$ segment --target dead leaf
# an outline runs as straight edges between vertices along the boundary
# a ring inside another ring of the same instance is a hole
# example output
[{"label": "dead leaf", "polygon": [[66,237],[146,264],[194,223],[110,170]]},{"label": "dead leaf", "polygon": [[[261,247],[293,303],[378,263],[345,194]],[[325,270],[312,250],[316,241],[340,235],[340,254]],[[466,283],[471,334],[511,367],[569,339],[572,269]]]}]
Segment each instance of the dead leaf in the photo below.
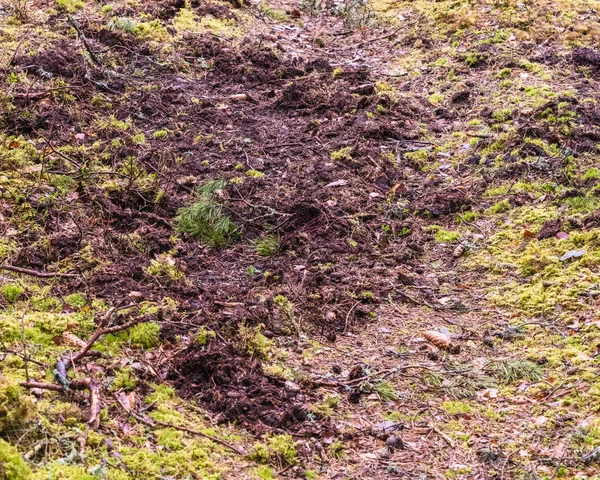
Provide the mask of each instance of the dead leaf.
[{"label": "dead leaf", "polygon": [[343,179],[335,181],[334,181],[326,185],[325,184],[325,188],[331,187],[342,186],[347,185],[348,181]]},{"label": "dead leaf", "polygon": [[523,237],[526,238],[533,238],[537,235],[531,231],[526,229],[524,229],[523,233]]}]

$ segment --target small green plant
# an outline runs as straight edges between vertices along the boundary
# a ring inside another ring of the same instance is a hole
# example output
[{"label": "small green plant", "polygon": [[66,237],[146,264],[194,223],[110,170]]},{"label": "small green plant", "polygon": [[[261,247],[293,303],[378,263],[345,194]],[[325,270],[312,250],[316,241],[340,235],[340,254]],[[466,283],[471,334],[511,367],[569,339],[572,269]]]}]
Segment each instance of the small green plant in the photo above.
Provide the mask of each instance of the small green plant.
[{"label": "small green plant", "polygon": [[251,265],[246,268],[246,272],[247,276],[252,277],[254,277],[260,271],[253,265]]},{"label": "small green plant", "polygon": [[334,161],[340,161],[344,160],[348,161],[352,160],[352,156],[351,154],[352,150],[352,146],[346,146],[330,153],[330,158]]},{"label": "small green plant", "polygon": [[175,220],[177,230],[188,234],[200,240],[209,246],[215,248],[224,248],[230,241],[234,231],[234,226],[229,217],[223,213],[223,206],[221,202],[217,200],[217,193],[224,188],[227,183],[222,180],[211,180],[198,187],[196,200],[192,205],[180,209]]},{"label": "small green plant", "polygon": [[15,303],[18,298],[23,294],[24,290],[21,286],[14,284],[7,284],[2,289],[2,293],[6,301],[10,304]]},{"label": "small green plant", "polygon": [[332,73],[332,76],[334,79],[342,75],[343,71],[344,70],[340,67],[338,67],[334,69]]},{"label": "small green plant", "polygon": [[280,239],[275,235],[271,234],[253,242],[256,253],[261,256],[268,257],[275,256],[279,250],[280,246]]},{"label": "small green plant", "polygon": [[201,346],[204,346],[208,344],[211,339],[215,339],[216,337],[216,333],[212,330],[208,329],[204,327],[201,327],[196,335],[196,343]]},{"label": "small green plant", "polygon": [[488,370],[502,381],[509,384],[519,380],[539,381],[542,377],[542,372],[540,366],[528,360],[512,359],[507,359],[494,362],[489,365]]},{"label": "small green plant", "polygon": [[158,130],[153,133],[153,138],[157,140],[166,138],[168,136],[168,132],[165,130]]},{"label": "small green plant", "polygon": [[384,381],[375,385],[374,390],[378,397],[381,402],[390,402],[398,400],[399,398],[398,394],[391,383],[386,381]]}]

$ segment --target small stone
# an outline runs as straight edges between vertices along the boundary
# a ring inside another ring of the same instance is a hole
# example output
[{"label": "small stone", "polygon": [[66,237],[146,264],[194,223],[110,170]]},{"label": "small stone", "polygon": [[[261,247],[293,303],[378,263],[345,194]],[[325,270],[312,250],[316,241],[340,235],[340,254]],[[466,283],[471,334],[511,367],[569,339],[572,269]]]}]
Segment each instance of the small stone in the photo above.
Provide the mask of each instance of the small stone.
[{"label": "small stone", "polygon": [[386,442],[386,446],[392,451],[398,449],[405,449],[404,444],[401,438],[395,435],[391,435],[387,438]]}]

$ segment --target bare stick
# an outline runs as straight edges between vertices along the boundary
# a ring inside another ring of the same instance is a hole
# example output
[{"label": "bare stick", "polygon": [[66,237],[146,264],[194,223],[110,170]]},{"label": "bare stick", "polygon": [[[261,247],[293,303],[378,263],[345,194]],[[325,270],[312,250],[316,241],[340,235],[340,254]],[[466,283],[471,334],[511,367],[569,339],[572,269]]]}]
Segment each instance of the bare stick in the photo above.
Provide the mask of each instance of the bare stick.
[{"label": "bare stick", "polygon": [[100,386],[93,378],[85,378],[83,379],[74,379],[66,386],[57,384],[34,381],[21,382],[20,385],[31,389],[35,388],[65,393],[69,388],[75,390],[90,390],[90,417],[87,424],[93,429],[97,429],[99,425],[101,408],[100,395]]},{"label": "bare stick", "polygon": [[15,266],[3,264],[4,265],[0,265],[0,269],[5,270],[11,271],[41,278],[77,278],[80,276],[78,274],[74,274],[58,272],[55,273],[51,272],[40,272],[33,270]]},{"label": "bare stick", "polygon": [[85,345],[76,354],[69,358],[69,361],[73,363],[84,357],[98,339],[103,335],[114,333],[124,330],[140,322],[143,318],[137,318],[121,325],[110,327],[105,327],[105,326],[116,311],[133,307],[137,304],[130,304],[119,308],[113,307],[107,311],[100,323],[100,327],[95,332]]}]

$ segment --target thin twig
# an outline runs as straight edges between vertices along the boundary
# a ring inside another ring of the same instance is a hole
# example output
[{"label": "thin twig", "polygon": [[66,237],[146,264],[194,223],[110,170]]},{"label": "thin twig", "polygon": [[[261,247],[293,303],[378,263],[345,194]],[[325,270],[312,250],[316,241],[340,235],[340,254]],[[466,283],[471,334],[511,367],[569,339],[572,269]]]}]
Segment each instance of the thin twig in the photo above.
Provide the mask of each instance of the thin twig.
[{"label": "thin twig", "polygon": [[355,308],[360,302],[361,301],[358,301],[352,305],[347,314],[345,320],[345,326],[343,332],[345,335],[348,329],[350,316],[352,312]]},{"label": "thin twig", "polygon": [[104,335],[119,332],[128,328],[140,322],[143,319],[140,317],[125,323],[124,324],[106,328],[105,326],[115,312],[137,306],[133,303],[119,308],[113,307],[107,311],[100,323],[100,327],[96,330],[85,346],[80,349],[76,354],[69,358],[69,362],[74,363],[85,356],[99,338]]},{"label": "thin twig", "polygon": [[40,272],[33,270],[6,264],[0,265],[0,269],[5,270],[11,271],[41,278],[57,278],[55,277],[64,278],[77,278],[80,276],[78,274],[74,274],[58,272]]}]

